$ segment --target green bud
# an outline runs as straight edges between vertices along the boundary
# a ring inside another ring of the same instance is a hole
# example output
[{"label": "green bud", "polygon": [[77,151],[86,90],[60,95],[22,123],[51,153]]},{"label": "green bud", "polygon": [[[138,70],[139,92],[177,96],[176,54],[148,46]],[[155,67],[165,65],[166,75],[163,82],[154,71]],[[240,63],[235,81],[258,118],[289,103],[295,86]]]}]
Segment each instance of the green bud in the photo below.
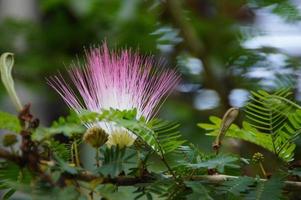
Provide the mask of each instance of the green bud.
[{"label": "green bud", "polygon": [[108,134],[102,128],[98,127],[94,127],[87,129],[83,137],[84,142],[85,142],[95,148],[98,148],[105,144],[108,140]]},{"label": "green bud", "polygon": [[252,162],[257,163],[261,162],[265,159],[264,158],[263,154],[262,154],[258,152],[254,154],[252,158]]},{"label": "green bud", "polygon": [[6,134],[5,136],[4,134],[3,141],[3,146],[8,147],[14,145],[16,142],[17,144],[17,136],[14,134]]}]

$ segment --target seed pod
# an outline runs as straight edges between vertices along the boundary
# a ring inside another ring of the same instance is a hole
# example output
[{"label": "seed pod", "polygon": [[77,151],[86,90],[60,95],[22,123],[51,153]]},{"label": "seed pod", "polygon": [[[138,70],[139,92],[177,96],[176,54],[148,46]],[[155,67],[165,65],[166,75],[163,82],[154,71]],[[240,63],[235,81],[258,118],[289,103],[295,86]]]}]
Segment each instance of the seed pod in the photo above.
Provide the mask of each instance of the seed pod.
[{"label": "seed pod", "polygon": [[214,143],[213,144],[213,149],[217,151],[220,147],[223,139],[227,131],[231,125],[237,117],[239,113],[239,109],[233,107],[228,110],[223,117],[220,128],[219,132]]}]

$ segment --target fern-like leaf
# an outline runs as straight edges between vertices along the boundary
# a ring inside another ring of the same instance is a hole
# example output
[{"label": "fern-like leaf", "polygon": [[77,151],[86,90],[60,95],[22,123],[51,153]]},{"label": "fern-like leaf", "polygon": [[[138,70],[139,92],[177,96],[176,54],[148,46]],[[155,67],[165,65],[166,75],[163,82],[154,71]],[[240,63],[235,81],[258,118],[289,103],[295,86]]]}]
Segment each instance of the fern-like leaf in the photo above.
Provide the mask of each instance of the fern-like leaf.
[{"label": "fern-like leaf", "polygon": [[3,197],[1,198],[5,199],[9,199],[14,193],[18,189],[13,186],[16,184],[28,184],[29,186],[32,177],[28,170],[25,168],[21,168],[15,164],[14,163],[6,162],[1,162],[0,165],[0,190],[7,190]]},{"label": "fern-like leaf", "polygon": [[281,199],[282,195],[282,189],[284,185],[284,183],[280,177],[278,176],[273,176],[273,177],[265,182],[258,182],[255,189],[246,195],[245,199],[252,200],[262,200],[271,199],[276,200]]},{"label": "fern-like leaf", "polygon": [[179,150],[179,148],[185,141],[182,137],[178,129],[180,125],[174,122],[169,122],[161,120],[156,119],[151,121],[148,125],[154,132],[160,145],[163,152],[166,153],[170,153],[176,150]]},{"label": "fern-like leaf", "polygon": [[190,167],[194,169],[199,169],[203,168],[208,169],[216,169],[220,172],[223,173],[225,169],[225,167],[233,168],[237,168],[241,167],[236,163],[239,161],[239,158],[234,156],[228,155],[223,155],[219,154],[219,155],[208,158],[204,160],[201,160],[196,163],[190,164],[191,163],[186,164],[188,168],[189,167]]},{"label": "fern-like leaf", "polygon": [[32,139],[36,141],[40,141],[51,138],[53,136],[58,134],[62,134],[68,137],[72,137],[83,133],[85,130],[84,126],[81,123],[76,114],[72,112],[71,114],[66,117],[61,117],[56,121],[54,121],[50,128],[42,127],[37,128],[33,133],[32,138]]},{"label": "fern-like leaf", "polygon": [[[235,138],[250,142],[260,146],[272,152],[273,152],[273,145],[271,135],[267,134],[262,134],[264,133],[259,132],[248,123],[247,122],[243,122],[243,127],[242,129],[237,126],[238,125],[232,124],[230,127],[227,131],[226,136]],[[207,130],[206,135],[211,136],[217,136],[219,131],[222,120],[223,119],[213,116],[212,115],[209,119],[211,123],[200,123],[197,125],[201,128]]]},{"label": "fern-like leaf", "polygon": [[[113,146],[110,148],[105,148],[104,150],[102,149],[101,153],[103,157],[102,160],[102,165],[98,170],[101,174],[105,175],[109,175],[113,177],[117,176],[123,171],[127,174],[129,170],[128,169],[132,167],[134,167],[134,163],[132,159],[135,155],[135,152],[130,152],[129,153],[130,149],[121,148],[121,149],[117,146]],[[130,165],[127,168],[126,165]]]},{"label": "fern-like leaf", "polygon": [[255,180],[253,178],[245,176],[241,177],[236,178],[238,179],[232,179],[228,181],[225,181],[222,185],[220,189],[224,192],[226,193],[230,193],[236,196],[239,196],[246,192],[250,189],[249,187],[255,183]]},{"label": "fern-like leaf", "polygon": [[290,100],[291,92],[287,89],[285,90],[280,90],[274,93],[270,94],[264,91],[253,92],[252,94],[251,101],[247,105],[245,111],[247,113],[247,117],[251,126],[255,128],[262,133],[271,135],[271,138],[273,146],[273,152],[279,157],[286,161],[290,161],[293,160],[294,151],[295,147],[294,140],[298,137],[301,132],[301,110],[299,106]]},{"label": "fern-like leaf", "polygon": [[[251,100],[246,106],[245,111],[248,121],[244,121],[241,129],[233,123],[228,130],[225,136],[241,139],[259,145],[275,154],[284,161],[289,162],[293,160],[294,152],[296,146],[294,142],[301,132],[301,107],[293,102],[290,98],[291,92],[288,90],[280,90],[271,94],[264,91],[252,92]],[[208,131],[206,135],[217,136],[221,123],[221,119],[216,117],[209,117],[212,124],[204,123],[197,124],[198,126]]]}]

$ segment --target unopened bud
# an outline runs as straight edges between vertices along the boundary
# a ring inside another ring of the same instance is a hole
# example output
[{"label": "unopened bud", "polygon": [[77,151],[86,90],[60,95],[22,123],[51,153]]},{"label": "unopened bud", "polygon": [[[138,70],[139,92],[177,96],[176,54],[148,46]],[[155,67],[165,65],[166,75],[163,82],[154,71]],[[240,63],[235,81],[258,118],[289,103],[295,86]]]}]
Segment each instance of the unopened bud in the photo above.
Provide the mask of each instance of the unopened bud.
[{"label": "unopened bud", "polygon": [[17,144],[17,136],[14,134],[6,134],[5,136],[4,134],[3,142],[3,146],[8,147],[14,145],[16,142]]},{"label": "unopened bud", "polygon": [[135,135],[134,135],[128,131],[124,129],[118,129],[111,133],[109,139],[107,143],[108,147],[115,146],[119,146],[119,148],[123,148],[132,146],[134,143],[136,139]]},{"label": "unopened bud", "polygon": [[93,128],[89,128],[85,133],[83,137],[84,142],[85,142],[91,145],[92,147],[97,148],[101,147],[103,145],[107,142],[108,138],[108,134],[102,128],[98,127],[91,127]]},{"label": "unopened bud", "polygon": [[254,154],[252,158],[252,160],[254,163],[258,163],[263,161],[264,159],[264,158],[263,154],[262,154],[258,152]]}]

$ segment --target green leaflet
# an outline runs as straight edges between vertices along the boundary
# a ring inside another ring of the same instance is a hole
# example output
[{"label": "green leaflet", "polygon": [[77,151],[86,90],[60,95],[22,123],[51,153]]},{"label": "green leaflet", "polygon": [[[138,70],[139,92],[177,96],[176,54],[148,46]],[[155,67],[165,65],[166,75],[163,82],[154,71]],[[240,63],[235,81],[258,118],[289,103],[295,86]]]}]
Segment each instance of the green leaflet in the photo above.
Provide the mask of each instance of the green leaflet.
[{"label": "green leaflet", "polygon": [[71,112],[70,116],[65,117],[61,117],[56,121],[54,121],[50,128],[44,127],[39,127],[33,132],[32,139],[36,141],[41,141],[45,139],[48,139],[57,134],[63,134],[68,137],[71,137],[77,134],[81,134],[85,132],[85,128],[80,121],[75,113]]},{"label": "green leaflet", "polygon": [[18,118],[15,116],[11,114],[5,112],[1,112],[0,110],[0,129],[11,131],[17,133],[19,133],[21,130],[21,126]]},{"label": "green leaflet", "polygon": [[301,177],[301,168],[295,168],[295,169],[288,171],[293,175],[295,175]]},{"label": "green leaflet", "polygon": [[32,178],[32,177],[29,171],[25,168],[21,168],[15,164],[10,162],[0,162],[0,190],[4,190],[8,189],[4,196],[3,195],[3,199],[9,199],[14,193],[17,189],[14,185],[21,184],[27,184],[29,185]]},{"label": "green leaflet", "polygon": [[195,169],[203,168],[210,169],[217,169],[219,172],[223,173],[225,169],[225,167],[235,168],[239,168],[240,167],[237,162],[239,161],[239,158],[234,156],[229,155],[225,155],[219,154],[219,155],[209,158],[205,160],[201,160],[196,163],[191,164],[187,164],[187,166],[192,168]]},{"label": "green leaflet", "polygon": [[294,102],[290,99],[291,93],[289,89],[283,89],[270,94],[270,93],[260,90],[257,92],[252,92],[251,101],[247,104],[245,109],[249,123],[249,124],[259,132],[265,133],[270,135],[273,146],[273,151],[278,157],[287,162],[292,161],[293,159],[295,147],[294,140],[299,136],[301,128],[301,107]]},{"label": "green leaflet", "polygon": [[157,119],[155,119],[148,123],[148,125],[154,132],[157,137],[157,143],[158,141],[164,153],[170,153],[179,150],[179,147],[186,142],[182,137],[178,129],[179,128],[179,124],[174,122],[169,122]]},{"label": "green leaflet", "polygon": [[117,146],[113,146],[110,148],[106,148],[102,151],[101,152],[102,158],[102,165],[99,169],[98,167],[98,172],[106,176],[109,175],[112,177],[116,177],[117,176],[123,171],[127,174],[128,174],[129,169],[135,167],[135,163],[132,158],[136,155],[136,152],[132,151],[130,150],[132,149],[127,149],[123,148],[121,149]]},{"label": "green leaflet", "polygon": [[5,200],[6,200],[10,199],[10,196],[11,198],[16,191],[15,189],[10,189],[3,195],[2,199]]},{"label": "green leaflet", "polygon": [[188,195],[187,196],[188,199],[193,200],[211,200],[215,199],[211,197],[209,193],[211,192],[207,190],[207,189],[201,182],[187,181],[186,180],[185,185],[188,187],[192,189],[192,193]]},{"label": "green leaflet", "polygon": [[128,186],[118,187],[117,189],[116,185],[108,184],[104,184],[97,186],[96,189],[95,189],[97,193],[101,195],[103,199],[114,200],[119,200],[134,199],[133,194],[133,193],[135,189],[133,186]]},{"label": "green leaflet", "polygon": [[250,189],[249,186],[253,185],[255,181],[255,179],[250,177],[244,176],[240,177],[236,178],[238,179],[232,179],[224,182],[221,187],[220,189],[224,192],[227,193],[231,193],[236,196],[240,196],[241,194],[241,193],[245,192]]},{"label": "green leaflet", "polygon": [[270,199],[277,200],[282,199],[282,189],[284,185],[283,179],[276,175],[275,177],[275,174],[272,178],[264,182],[257,182],[257,184],[255,190],[252,191],[246,195],[245,199],[250,200],[263,200]]}]

